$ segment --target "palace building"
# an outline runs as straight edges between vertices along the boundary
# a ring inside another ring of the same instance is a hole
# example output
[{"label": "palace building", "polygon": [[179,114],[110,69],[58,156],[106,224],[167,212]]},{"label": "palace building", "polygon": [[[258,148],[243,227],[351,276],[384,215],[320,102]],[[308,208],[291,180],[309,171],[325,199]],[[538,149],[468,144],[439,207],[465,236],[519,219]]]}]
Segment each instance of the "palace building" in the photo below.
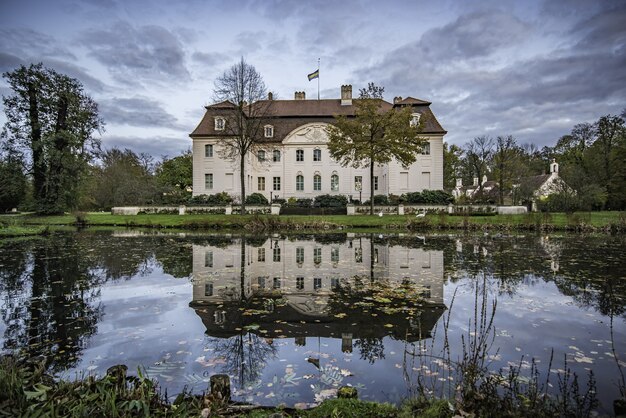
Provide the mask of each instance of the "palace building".
[{"label": "palace building", "polygon": [[[259,192],[269,198],[312,198],[324,194],[339,194],[356,199],[369,200],[370,187],[369,168],[343,167],[331,158],[326,145],[328,141],[326,127],[334,122],[334,115],[353,116],[356,109],[352,96],[352,85],[341,86],[341,99],[307,100],[304,92],[296,92],[293,100],[274,100],[270,92],[264,103],[272,111],[263,128],[265,142],[248,154],[245,161],[246,195]],[[414,113],[411,123],[423,122],[420,135],[429,141],[425,146],[415,151],[418,156],[416,162],[407,168],[394,161],[387,164],[376,165],[374,173],[374,194],[399,195],[409,192],[443,189],[443,138],[446,133],[430,109],[430,102],[409,97],[395,97],[392,103],[382,101],[382,111],[394,108],[410,107]],[[239,160],[225,157],[223,140],[227,135],[226,125],[236,106],[228,101],[207,106],[202,120],[190,136],[193,142],[193,195],[213,194],[225,191],[236,199],[240,196]]]}]

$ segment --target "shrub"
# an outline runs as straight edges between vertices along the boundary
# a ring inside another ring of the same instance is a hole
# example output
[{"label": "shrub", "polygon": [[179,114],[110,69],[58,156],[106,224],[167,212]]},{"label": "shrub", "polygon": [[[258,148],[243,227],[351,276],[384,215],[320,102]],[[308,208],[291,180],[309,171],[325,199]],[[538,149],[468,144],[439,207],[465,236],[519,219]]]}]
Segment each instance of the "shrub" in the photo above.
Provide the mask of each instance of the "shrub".
[{"label": "shrub", "polygon": [[397,205],[401,203],[406,203],[406,195],[402,194],[404,195],[397,196],[399,195],[390,194],[388,197],[388,201],[390,205]]},{"label": "shrub", "polygon": [[219,206],[231,204],[233,202],[233,198],[225,192],[220,192],[222,193],[217,193],[213,195],[201,195],[195,196],[189,199],[189,204],[212,205]]},{"label": "shrub", "polygon": [[387,205],[389,204],[389,200],[387,196],[385,195],[374,195],[374,204],[379,205]]},{"label": "shrub", "polygon": [[307,198],[303,198],[299,199],[295,198],[291,197],[293,198],[289,198],[285,206],[290,207],[309,208],[313,206],[313,199]]},{"label": "shrub", "polygon": [[345,207],[348,202],[347,196],[339,195],[331,195],[327,194],[325,195],[320,195],[315,197],[314,207]]},{"label": "shrub", "polygon": [[537,205],[538,210],[542,212],[563,212],[570,213],[579,209],[579,205],[577,197],[574,194],[566,192],[562,192],[560,193],[555,193],[548,196],[547,198],[538,200]]},{"label": "shrub", "polygon": [[413,192],[407,193],[401,196],[406,203],[415,204],[422,204],[445,205],[452,203],[454,201],[454,197],[450,193],[440,190],[425,190],[421,192]]},{"label": "shrub", "polygon": [[246,197],[245,202],[246,204],[255,205],[268,205],[269,203],[268,199],[262,194],[260,193],[253,193],[247,196]]}]

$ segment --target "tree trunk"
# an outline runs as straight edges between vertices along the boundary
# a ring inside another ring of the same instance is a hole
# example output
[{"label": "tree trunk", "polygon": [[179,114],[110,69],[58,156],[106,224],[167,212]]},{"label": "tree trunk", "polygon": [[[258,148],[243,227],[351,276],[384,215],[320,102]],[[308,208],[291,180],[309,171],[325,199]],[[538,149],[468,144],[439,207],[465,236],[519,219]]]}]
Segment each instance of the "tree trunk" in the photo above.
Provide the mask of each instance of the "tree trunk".
[{"label": "tree trunk", "polygon": [[374,257],[375,253],[374,240],[374,233],[370,234],[370,282],[374,282],[374,269],[375,261]]},{"label": "tree trunk", "polygon": [[245,154],[241,154],[243,155],[240,155],[240,171],[241,193],[241,210],[240,214],[243,215],[245,214],[245,170],[244,172],[245,166]]},{"label": "tree trunk", "polygon": [[59,206],[64,173],[63,166],[64,168],[63,160],[68,144],[66,135],[67,125],[68,101],[66,95],[61,95],[58,102],[55,127],[54,144],[55,152],[50,154],[49,169],[44,199],[46,203],[46,211],[51,211],[55,212],[59,211],[62,205]]},{"label": "tree trunk", "polygon": [[244,236],[242,236],[240,246],[241,253],[240,260],[240,290],[241,294],[240,299],[242,301],[246,300],[245,289],[245,275],[246,253],[246,241]]},{"label": "tree trunk", "polygon": [[31,144],[33,159],[33,175],[34,197],[36,201],[39,201],[42,195],[45,183],[45,163],[43,157],[44,152],[41,137],[41,127],[39,119],[39,113],[37,93],[36,89],[32,82],[28,84],[29,108],[29,119],[31,131]]},{"label": "tree trunk", "polygon": [[374,163],[373,158],[370,158],[370,215],[374,215],[374,180],[373,182],[374,176]]}]

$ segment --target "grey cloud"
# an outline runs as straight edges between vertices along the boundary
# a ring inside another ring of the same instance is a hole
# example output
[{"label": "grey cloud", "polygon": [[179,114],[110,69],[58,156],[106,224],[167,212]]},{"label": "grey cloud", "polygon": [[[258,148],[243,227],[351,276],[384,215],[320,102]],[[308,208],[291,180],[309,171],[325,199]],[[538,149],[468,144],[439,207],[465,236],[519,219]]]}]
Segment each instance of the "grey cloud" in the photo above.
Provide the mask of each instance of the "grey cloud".
[{"label": "grey cloud", "polygon": [[212,67],[217,66],[223,63],[223,62],[227,62],[231,61],[231,57],[227,55],[219,53],[214,53],[194,52],[191,57],[193,61],[199,63],[208,67]]},{"label": "grey cloud", "polygon": [[20,58],[14,55],[2,52],[0,52],[0,74],[5,72],[10,71],[24,64],[24,61]]},{"label": "grey cloud", "polygon": [[174,129],[186,129],[178,124],[177,119],[166,111],[159,102],[147,98],[139,97],[131,98],[115,98],[101,102],[100,107],[102,116],[107,123],[133,126],[148,127],[162,127]]},{"label": "grey cloud", "polygon": [[601,49],[611,51],[617,49],[616,53],[624,54],[624,49],[626,42],[626,7],[622,7],[605,11],[582,21],[575,25],[571,32],[572,35],[577,36],[582,35],[582,39],[578,43],[575,48],[582,49],[583,54],[585,50],[594,49]]},{"label": "grey cloud", "polygon": [[[428,32],[418,41],[399,48],[386,55],[380,64],[356,73],[358,80],[375,80],[385,86],[388,95],[402,95],[411,94],[433,101],[433,109],[444,126],[449,132],[447,139],[454,143],[461,143],[481,134],[514,134],[522,142],[533,142],[539,145],[553,145],[556,139],[569,131],[575,123],[593,121],[603,114],[619,112],[626,100],[626,26],[618,24],[626,20],[623,8],[587,16],[579,22],[567,22],[571,29],[561,46],[547,54],[515,60],[503,68],[492,69],[481,60],[472,60],[484,51],[506,47],[508,43],[498,39],[497,33],[507,34],[515,41],[522,26],[509,31],[503,23],[495,25],[499,29],[480,40],[471,40],[475,44],[460,46],[459,41],[462,33],[470,33],[464,29],[458,31],[452,27],[435,29]],[[425,60],[419,53],[429,38],[433,48],[451,52],[460,65],[449,65],[445,58]],[[433,34],[451,32],[452,38],[434,42]],[[482,26],[459,24],[460,28],[478,28]],[[501,22],[515,22],[500,15]],[[456,21],[462,24],[465,18],[461,17]]]},{"label": "grey cloud", "polygon": [[0,30],[0,50],[22,57],[35,56],[40,60],[45,57],[53,57],[59,59],[68,59],[75,60],[76,56],[67,49],[58,45],[58,41],[54,38],[41,32],[26,28],[5,27]]},{"label": "grey cloud", "polygon": [[152,137],[118,136],[110,136],[105,134],[102,138],[102,145],[103,149],[109,149],[115,147],[123,149],[128,148],[137,153],[146,153],[154,157],[165,155],[173,156],[178,155],[191,147],[191,141],[186,135],[178,137],[150,136]]},{"label": "grey cloud", "polygon": [[483,12],[476,12],[460,16],[457,20],[439,28],[432,29],[424,33],[420,40],[405,47],[403,52],[408,56],[415,57],[426,62],[438,63],[478,58],[482,59],[503,48],[510,47],[523,41],[530,26],[512,15],[498,11],[485,11]]},{"label": "grey cloud", "polygon": [[88,90],[99,92],[103,91],[105,86],[102,82],[88,74],[85,69],[82,68],[71,63],[54,59],[41,59],[38,61],[34,58],[26,57],[22,58],[6,53],[0,52],[0,72],[11,71],[17,68],[21,65],[28,65],[32,63],[42,62],[45,66],[53,69],[60,73],[76,79],[82,83]]},{"label": "grey cloud", "polygon": [[142,26],[136,28],[125,22],[118,22],[109,29],[103,30],[92,30],[85,32],[80,41],[84,46],[90,50],[91,55],[104,65],[119,78],[128,80],[137,75],[143,77],[176,79],[189,80],[189,73],[185,66],[185,56],[182,44],[174,34],[166,29],[157,25]]},{"label": "grey cloud", "polygon": [[236,37],[236,41],[240,48],[240,52],[244,54],[244,55],[251,52],[258,52],[263,48],[263,44],[267,38],[267,33],[262,31],[244,31],[239,33]]},{"label": "grey cloud", "polygon": [[104,91],[106,85],[97,79],[88,74],[86,69],[68,62],[52,59],[44,59],[42,61],[44,65],[52,68],[59,72],[69,76],[75,78],[90,90],[100,92]]}]

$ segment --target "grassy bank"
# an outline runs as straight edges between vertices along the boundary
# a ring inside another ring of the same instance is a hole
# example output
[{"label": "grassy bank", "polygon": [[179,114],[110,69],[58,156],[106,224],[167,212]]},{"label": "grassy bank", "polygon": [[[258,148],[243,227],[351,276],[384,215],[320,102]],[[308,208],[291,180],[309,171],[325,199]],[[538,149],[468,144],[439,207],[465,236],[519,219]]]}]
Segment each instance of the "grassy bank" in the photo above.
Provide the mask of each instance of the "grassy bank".
[{"label": "grassy bank", "polygon": [[164,396],[157,384],[140,373],[136,376],[126,376],[126,366],[113,366],[102,379],[90,376],[73,381],[56,381],[44,372],[43,364],[34,362],[22,362],[11,356],[0,357],[0,416],[75,417],[91,416],[96,417],[294,417],[409,417],[452,417],[447,401],[408,403],[399,408],[388,404],[362,401],[355,399],[331,399],[312,409],[306,410],[260,407],[231,403],[214,397],[210,394],[194,395],[184,391],[171,401]]},{"label": "grassy bank", "polygon": [[17,237],[31,236],[40,235],[45,235],[48,231],[48,227],[42,225],[38,226],[10,225],[4,225],[0,224],[0,238]]},{"label": "grassy bank", "polygon": [[572,214],[556,213],[532,213],[516,215],[476,216],[450,216],[446,214],[431,215],[421,218],[412,216],[386,215],[381,217],[364,215],[350,216],[342,215],[320,216],[224,215],[138,215],[134,216],[114,215],[107,213],[88,213],[79,215],[45,216],[24,215],[12,218],[13,222],[30,227],[35,226],[70,225],[79,224],[93,226],[139,227],[216,230],[293,230],[310,229],[314,230],[335,229],[380,229],[413,230],[418,231],[435,229],[444,230],[514,230],[595,231],[623,231],[626,227],[626,214],[622,212],[585,212]]},{"label": "grassy bank", "polygon": [[112,366],[104,377],[87,376],[74,381],[56,380],[45,373],[43,364],[31,360],[21,361],[12,356],[2,356],[0,360],[0,416],[47,417],[220,417],[309,417],[313,418],[332,417],[344,417],[365,418],[388,417],[449,418],[455,416],[493,416],[516,417],[559,416],[591,416],[592,401],[581,398],[553,398],[543,396],[540,388],[525,390],[519,388],[506,390],[516,393],[516,398],[494,391],[476,392],[473,383],[470,391],[464,390],[461,398],[449,400],[424,397],[406,400],[401,406],[344,398],[328,399],[317,406],[306,410],[281,407],[265,407],[227,402],[209,391],[198,396],[185,391],[177,395],[173,400],[164,395],[157,383],[139,372],[137,376],[126,376],[126,365]]}]

